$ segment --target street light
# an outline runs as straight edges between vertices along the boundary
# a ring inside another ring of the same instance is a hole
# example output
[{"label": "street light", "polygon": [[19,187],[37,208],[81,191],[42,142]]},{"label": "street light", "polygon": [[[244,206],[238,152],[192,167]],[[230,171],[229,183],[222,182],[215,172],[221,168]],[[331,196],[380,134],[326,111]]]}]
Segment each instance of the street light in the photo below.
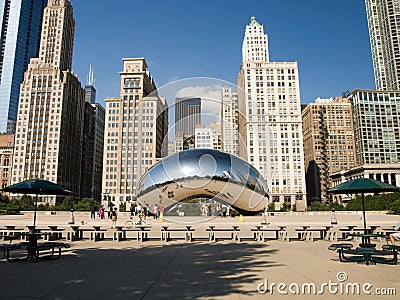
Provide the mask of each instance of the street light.
[{"label": "street light", "polygon": [[71,225],[75,224],[74,213],[73,215],[74,210],[75,209],[71,208],[71,221],[67,224],[73,224]]}]

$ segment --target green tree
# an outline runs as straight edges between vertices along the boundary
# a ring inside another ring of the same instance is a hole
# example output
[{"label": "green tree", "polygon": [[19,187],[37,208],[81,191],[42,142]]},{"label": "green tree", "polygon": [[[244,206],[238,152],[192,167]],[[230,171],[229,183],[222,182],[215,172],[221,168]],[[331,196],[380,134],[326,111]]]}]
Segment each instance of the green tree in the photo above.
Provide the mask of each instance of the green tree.
[{"label": "green tree", "polygon": [[308,211],[326,211],[330,210],[329,206],[327,204],[317,201],[315,201],[311,203],[307,208]]},{"label": "green tree", "polygon": [[288,212],[289,211],[291,207],[290,203],[284,202],[281,207],[280,210],[280,211],[284,212]]},{"label": "green tree", "polygon": [[84,198],[80,200],[74,205],[74,209],[78,211],[90,211],[92,206],[94,205],[97,209],[100,207],[100,203],[99,203],[92,198]]},{"label": "green tree", "polygon": [[328,205],[328,210],[340,211],[345,210],[345,207],[342,205],[336,202],[333,202]]},{"label": "green tree", "polygon": [[399,199],[397,200],[396,200],[391,204],[390,209],[394,214],[400,215],[400,199]]},{"label": "green tree", "polygon": [[69,196],[65,197],[60,207],[62,211],[63,210],[66,211],[71,211],[69,210],[74,209],[74,204],[75,204],[73,200],[69,197],[67,197]]},{"label": "green tree", "polygon": [[18,204],[19,210],[24,210],[22,211],[30,210],[34,210],[35,206],[34,202],[32,198],[33,197],[24,194],[18,201]]},{"label": "green tree", "polygon": [[124,203],[120,203],[119,210],[121,212],[126,212],[126,202],[122,202]]}]

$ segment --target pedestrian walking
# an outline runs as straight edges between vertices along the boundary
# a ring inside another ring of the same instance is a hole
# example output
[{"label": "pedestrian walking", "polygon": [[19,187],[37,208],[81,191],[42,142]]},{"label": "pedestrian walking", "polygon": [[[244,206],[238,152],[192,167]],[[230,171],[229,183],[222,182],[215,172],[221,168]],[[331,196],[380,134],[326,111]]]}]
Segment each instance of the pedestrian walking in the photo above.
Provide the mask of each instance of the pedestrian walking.
[{"label": "pedestrian walking", "polygon": [[158,219],[159,215],[159,208],[157,204],[155,204],[153,208],[153,217],[154,219]]},{"label": "pedestrian walking", "polygon": [[91,219],[95,219],[96,211],[97,210],[94,204],[93,203],[90,210],[91,212]]},{"label": "pedestrian walking", "polygon": [[114,208],[111,213],[111,219],[112,221],[111,228],[114,228],[116,226],[118,213],[117,208],[118,207],[114,207]]}]

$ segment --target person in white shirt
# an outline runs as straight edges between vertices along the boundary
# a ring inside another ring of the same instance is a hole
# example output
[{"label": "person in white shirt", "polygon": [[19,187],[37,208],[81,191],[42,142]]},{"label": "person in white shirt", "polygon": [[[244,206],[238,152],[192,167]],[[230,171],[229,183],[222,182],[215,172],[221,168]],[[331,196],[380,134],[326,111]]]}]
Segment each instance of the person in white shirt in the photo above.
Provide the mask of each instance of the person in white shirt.
[{"label": "person in white shirt", "polygon": [[136,209],[136,213],[139,214],[142,212],[142,208],[140,204],[141,203],[138,203],[135,209]]},{"label": "person in white shirt", "polygon": [[[400,232],[390,233],[390,238],[392,245],[394,245],[396,240],[400,240]],[[399,231],[400,229],[400,221],[394,226],[394,230]]]}]

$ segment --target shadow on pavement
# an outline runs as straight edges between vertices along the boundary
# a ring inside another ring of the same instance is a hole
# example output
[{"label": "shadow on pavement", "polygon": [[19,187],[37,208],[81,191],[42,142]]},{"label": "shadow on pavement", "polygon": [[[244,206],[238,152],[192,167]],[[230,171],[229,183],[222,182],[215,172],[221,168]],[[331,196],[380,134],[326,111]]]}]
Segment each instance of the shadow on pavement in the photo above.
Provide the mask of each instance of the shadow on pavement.
[{"label": "shadow on pavement", "polygon": [[2,299],[172,299],[215,299],[222,296],[250,296],[257,293],[257,284],[260,280],[259,274],[271,267],[282,266],[274,261],[274,255],[278,250],[269,248],[268,244],[244,243],[175,243],[151,245],[123,242],[118,244],[118,249],[101,249],[97,248],[75,249],[71,248],[68,252],[63,253],[61,258],[57,260],[43,260],[38,263],[28,261],[14,263],[0,262],[0,280],[2,288],[1,295]]}]

